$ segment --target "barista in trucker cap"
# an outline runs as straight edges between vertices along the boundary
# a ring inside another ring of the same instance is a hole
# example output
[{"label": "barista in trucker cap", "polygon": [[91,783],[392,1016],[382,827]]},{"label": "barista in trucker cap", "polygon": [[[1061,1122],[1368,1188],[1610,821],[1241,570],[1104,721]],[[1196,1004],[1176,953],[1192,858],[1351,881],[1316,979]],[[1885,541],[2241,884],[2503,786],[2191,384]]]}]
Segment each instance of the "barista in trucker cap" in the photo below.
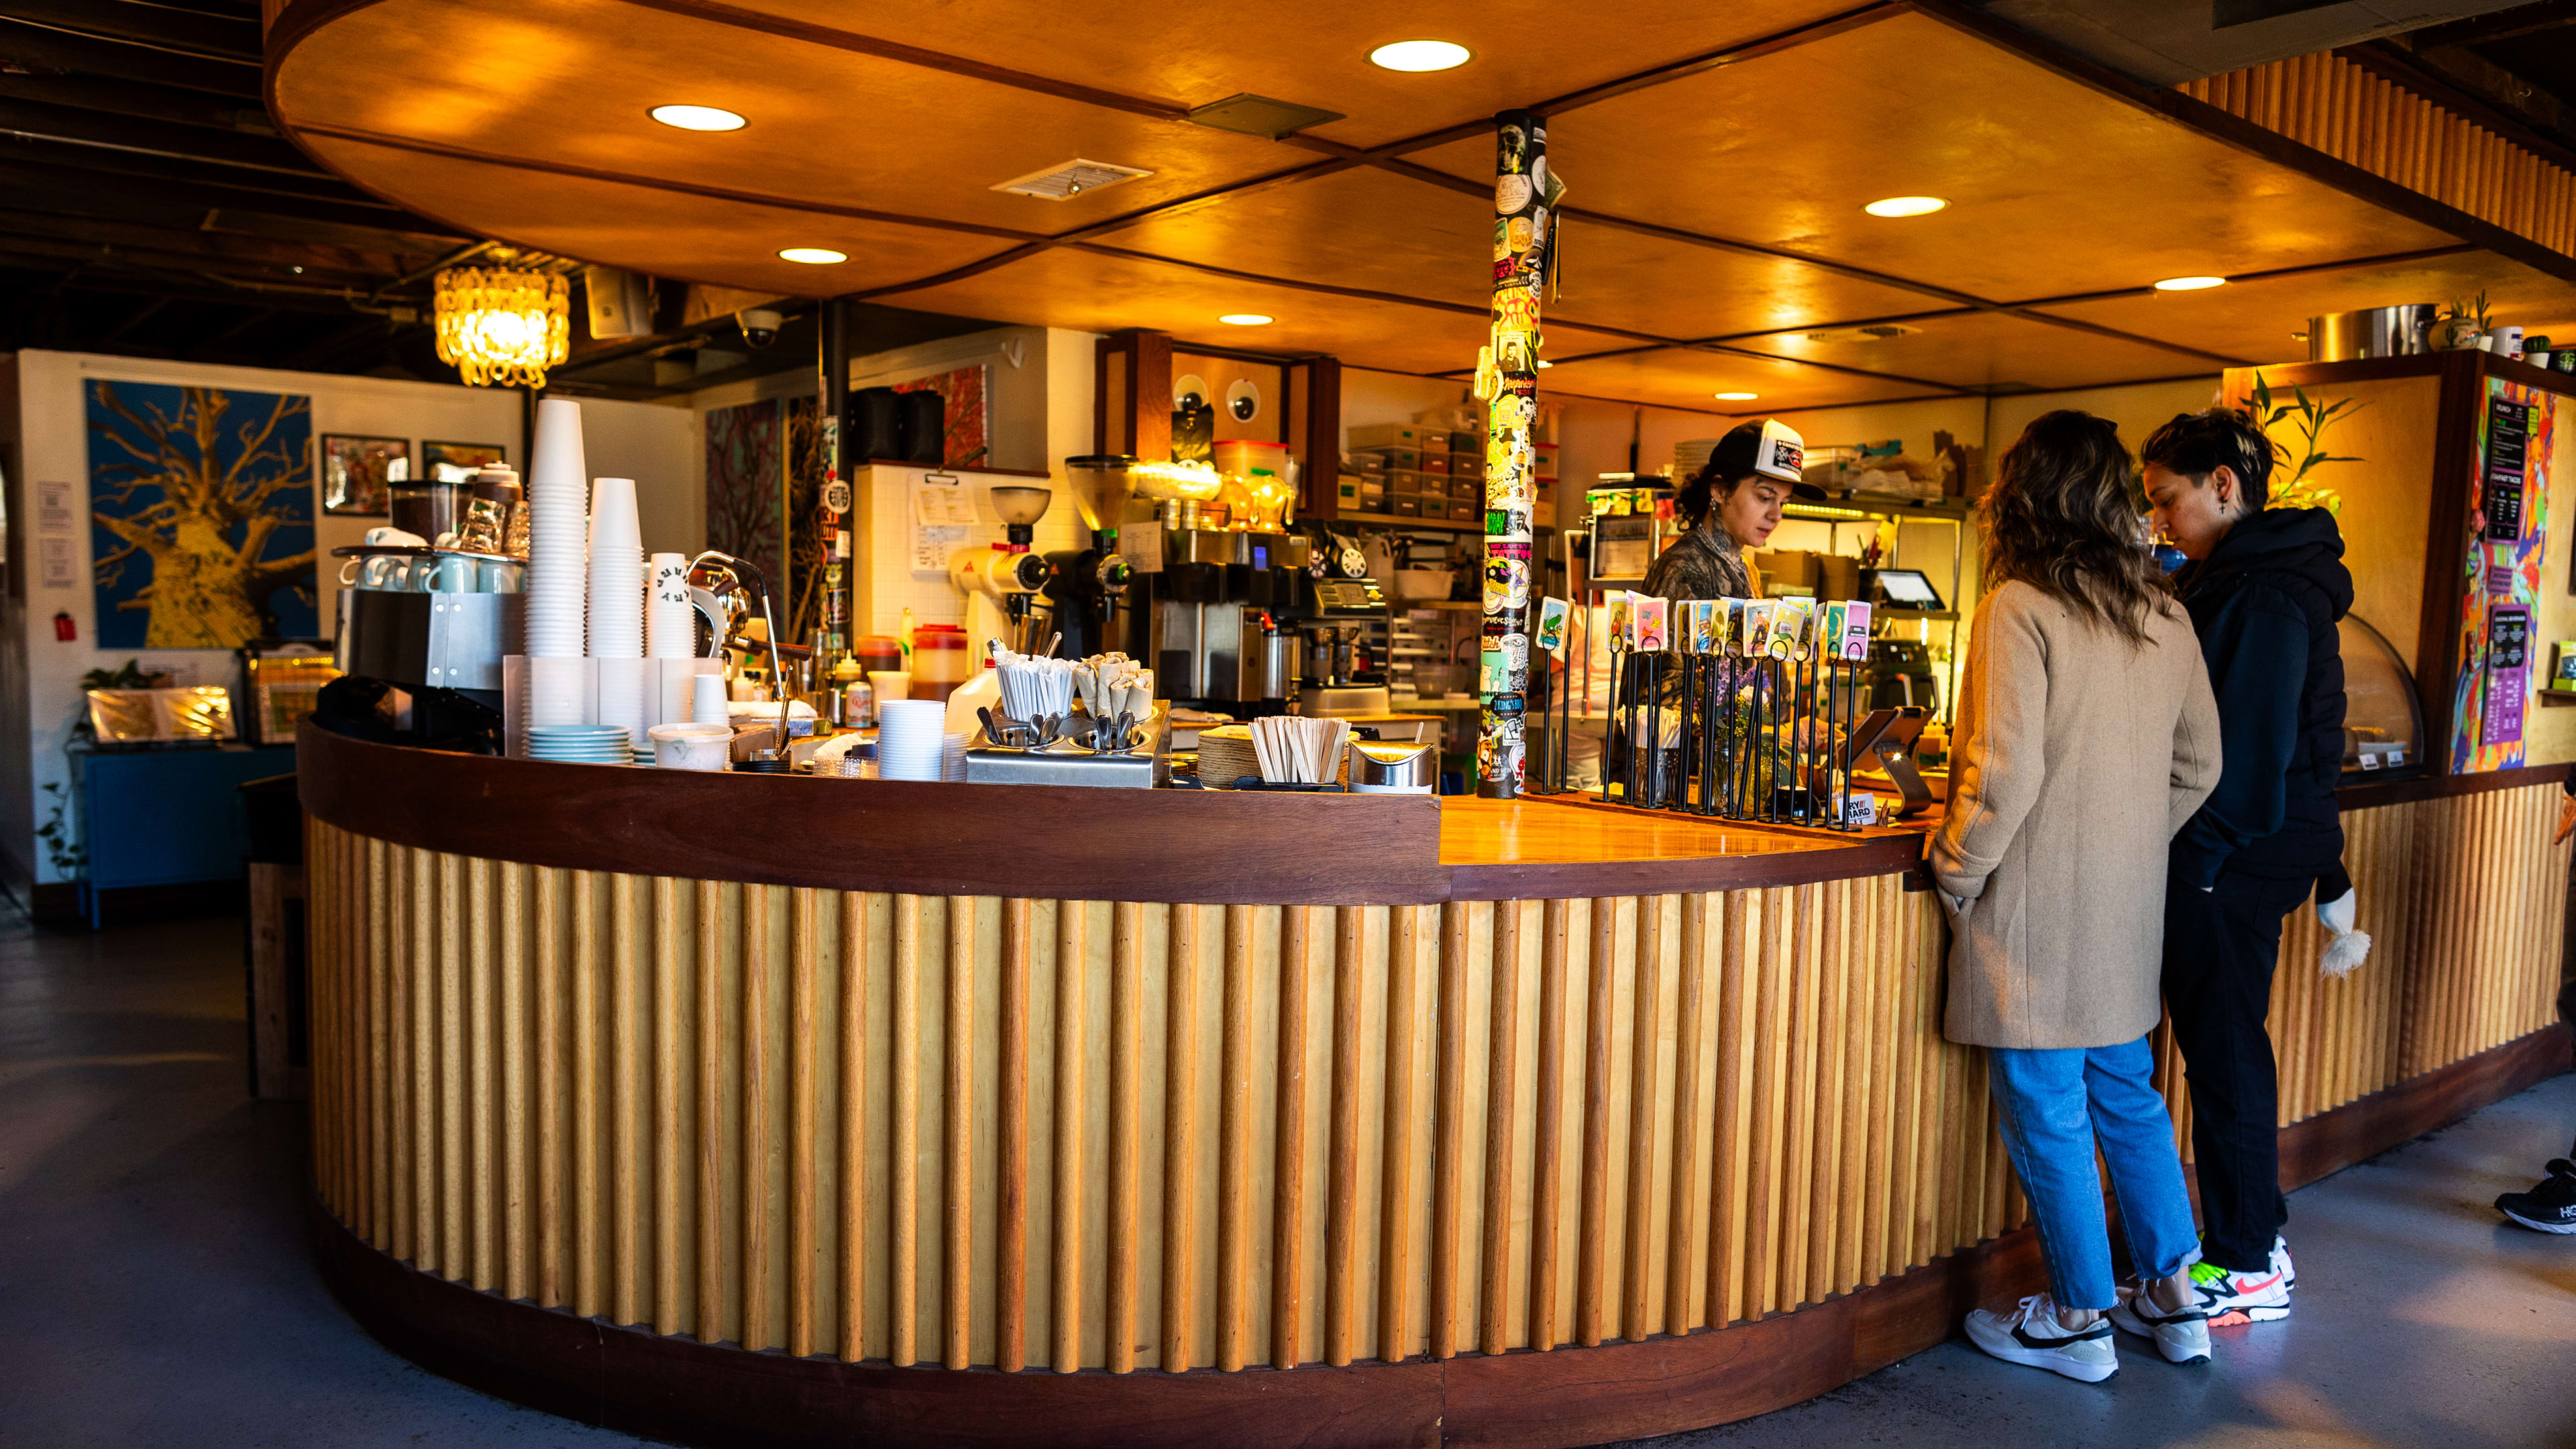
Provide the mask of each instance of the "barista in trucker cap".
[{"label": "barista in trucker cap", "polygon": [[1689,532],[1659,554],[1648,571],[1643,592],[1666,599],[1756,598],[1760,592],[1742,551],[1762,548],[1780,523],[1782,506],[1792,495],[1821,500],[1824,492],[1801,481],[1805,448],[1800,435],[1774,418],[1742,423],[1723,437],[1702,469],[1680,488],[1675,501]]}]

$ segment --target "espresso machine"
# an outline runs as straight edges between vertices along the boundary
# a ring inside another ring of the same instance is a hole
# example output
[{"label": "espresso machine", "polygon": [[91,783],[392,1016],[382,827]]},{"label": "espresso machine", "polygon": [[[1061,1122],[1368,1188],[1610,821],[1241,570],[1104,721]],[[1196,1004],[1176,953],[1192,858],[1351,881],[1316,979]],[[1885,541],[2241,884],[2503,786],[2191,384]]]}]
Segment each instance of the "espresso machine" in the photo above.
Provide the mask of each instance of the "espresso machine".
[{"label": "espresso machine", "polygon": [[1391,707],[1383,659],[1370,654],[1372,625],[1382,630],[1393,618],[1380,583],[1370,576],[1366,556],[1355,538],[1310,525],[1308,587],[1305,597],[1281,612],[1279,622],[1297,632],[1301,645],[1296,696],[1301,714],[1324,717],[1387,713]]},{"label": "espresso machine", "polygon": [[1173,700],[1241,716],[1284,713],[1294,696],[1298,635],[1290,621],[1312,613],[1315,582],[1307,573],[1312,545],[1302,534],[1161,528],[1159,558],[1140,577],[1145,658],[1152,661],[1159,687]]}]

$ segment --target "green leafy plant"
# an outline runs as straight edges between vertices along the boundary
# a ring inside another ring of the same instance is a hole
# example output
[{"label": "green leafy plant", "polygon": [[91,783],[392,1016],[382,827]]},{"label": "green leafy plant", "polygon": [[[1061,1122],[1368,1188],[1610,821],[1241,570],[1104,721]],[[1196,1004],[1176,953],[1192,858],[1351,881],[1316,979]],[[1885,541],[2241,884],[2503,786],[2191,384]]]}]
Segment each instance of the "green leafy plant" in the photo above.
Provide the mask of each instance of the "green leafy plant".
[{"label": "green leafy plant", "polygon": [[104,689],[139,689],[155,687],[155,682],[160,676],[140,670],[138,658],[131,658],[116,669],[99,668],[88,671],[81,677],[80,686],[83,690]]},{"label": "green leafy plant", "polygon": [[2443,320],[2464,320],[2474,322],[2476,331],[2481,333],[2491,330],[2491,320],[2487,293],[2482,290],[2469,301],[2453,299],[2442,316]]},{"label": "green leafy plant", "polygon": [[2285,451],[2296,463],[2286,480],[2275,480],[2267,506],[2289,508],[2322,508],[2339,517],[2342,501],[2338,492],[2307,480],[2312,470],[2322,464],[2364,462],[2359,456],[2329,454],[2324,435],[2337,420],[2349,418],[2363,406],[2356,399],[2346,398],[2329,403],[2309,397],[2302,388],[2292,386],[2290,402],[2280,402],[2259,371],[2253,385],[2254,414],[2266,433],[2287,419],[2302,437],[2299,448]]},{"label": "green leafy plant", "polygon": [[62,782],[48,782],[41,788],[51,801],[51,809],[45,821],[35,832],[35,836],[43,845],[59,879],[77,879],[86,870],[86,848],[77,840],[68,817],[69,791]]}]

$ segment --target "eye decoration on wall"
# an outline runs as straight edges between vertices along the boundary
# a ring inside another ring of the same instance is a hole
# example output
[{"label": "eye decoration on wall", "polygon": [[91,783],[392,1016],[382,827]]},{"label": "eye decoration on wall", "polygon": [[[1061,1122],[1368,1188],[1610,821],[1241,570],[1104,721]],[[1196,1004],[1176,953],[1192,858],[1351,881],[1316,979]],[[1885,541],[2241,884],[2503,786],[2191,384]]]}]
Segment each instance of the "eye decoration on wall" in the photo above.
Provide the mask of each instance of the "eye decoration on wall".
[{"label": "eye decoration on wall", "polygon": [[1226,389],[1226,413],[1236,423],[1249,422],[1259,416],[1262,406],[1261,389],[1249,378],[1236,380]]}]

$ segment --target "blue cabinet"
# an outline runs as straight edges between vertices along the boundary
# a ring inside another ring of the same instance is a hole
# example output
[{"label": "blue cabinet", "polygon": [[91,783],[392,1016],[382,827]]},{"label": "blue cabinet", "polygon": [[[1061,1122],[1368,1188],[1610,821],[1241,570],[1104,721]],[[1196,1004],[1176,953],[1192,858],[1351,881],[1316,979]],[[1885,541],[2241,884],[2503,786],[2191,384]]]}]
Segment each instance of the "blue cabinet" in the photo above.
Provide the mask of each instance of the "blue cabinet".
[{"label": "blue cabinet", "polygon": [[200,749],[77,752],[72,756],[88,862],[83,902],[93,928],[100,924],[100,893],[123,888],[241,879],[246,833],[236,787],[247,781],[293,771],[293,747],[256,748],[236,745]]}]

